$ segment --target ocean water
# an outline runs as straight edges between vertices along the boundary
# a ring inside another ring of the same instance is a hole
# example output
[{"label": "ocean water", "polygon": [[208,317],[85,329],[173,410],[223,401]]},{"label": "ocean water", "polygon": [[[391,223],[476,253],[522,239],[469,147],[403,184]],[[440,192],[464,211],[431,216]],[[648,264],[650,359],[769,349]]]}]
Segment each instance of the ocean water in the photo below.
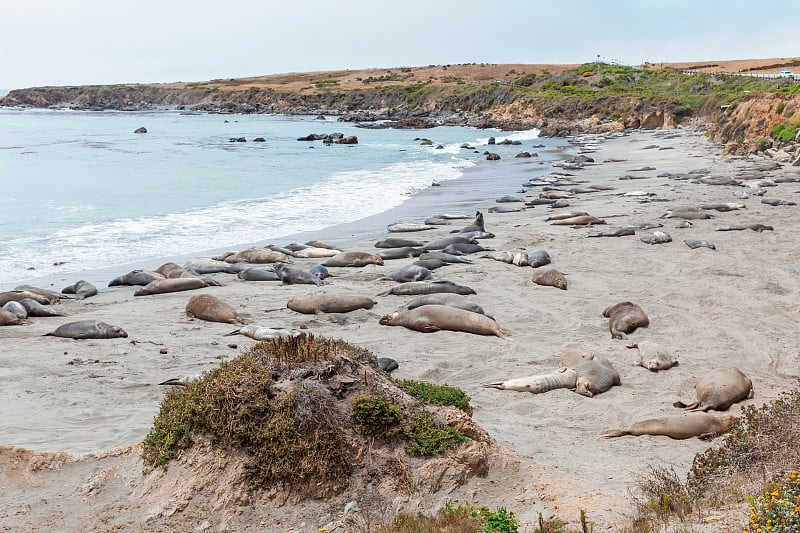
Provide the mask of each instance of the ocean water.
[{"label": "ocean water", "polygon": [[[535,142],[554,148],[564,141],[538,138],[538,131],[502,132],[456,127],[440,127],[422,130],[367,129],[334,120],[301,116],[192,114],[169,111],[149,112],[93,112],[0,108],[0,289],[43,276],[64,275],[204,251],[280,241],[281,237],[356,222],[400,206],[433,184],[462,179],[469,169],[486,163],[482,153],[489,136],[523,141],[523,146],[492,147],[492,151],[504,151],[504,160],[521,150],[540,151],[529,147]],[[358,136],[358,145],[325,145],[320,141],[296,141],[301,135],[335,133]],[[417,138],[432,139],[434,146],[423,146]],[[147,128],[147,134],[133,134],[140,125]],[[248,142],[228,142],[242,136]],[[476,150],[460,148],[466,142]],[[266,142],[252,142],[262,136]]]}]

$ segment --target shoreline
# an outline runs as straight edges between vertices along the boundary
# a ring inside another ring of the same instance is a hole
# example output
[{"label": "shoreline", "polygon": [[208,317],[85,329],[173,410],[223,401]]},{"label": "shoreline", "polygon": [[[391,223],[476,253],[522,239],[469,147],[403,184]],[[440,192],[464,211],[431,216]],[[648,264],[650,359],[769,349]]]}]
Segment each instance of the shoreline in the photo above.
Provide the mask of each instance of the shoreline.
[{"label": "shoreline", "polygon": [[[332,269],[334,277],[321,287],[233,281],[229,275],[213,275],[225,285],[201,290],[230,302],[258,326],[306,327],[313,334],[341,339],[400,363],[392,377],[458,386],[470,396],[474,420],[521,461],[516,474],[489,472],[487,479],[474,479],[454,493],[420,496],[419,510],[431,511],[445,498],[501,506],[514,511],[524,527],[534,528],[539,513],[575,521],[581,509],[601,527],[620,522],[629,508],[627,495],[638,475],[654,464],[686,473],[695,455],[720,442],[648,436],[600,439],[602,433],[640,420],[677,413],[671,402],[692,399],[697,380],[716,365],[737,365],[754,382],[755,398],[730,407],[735,415],[742,405],[761,405],[796,386],[800,357],[791,341],[800,312],[795,304],[800,288],[790,266],[800,261],[794,236],[797,206],[765,206],[756,195],[740,201],[732,196],[740,187],[706,185],[663,175],[705,170],[697,175],[735,176],[758,165],[756,160],[722,157],[722,149],[695,130],[683,128],[586,137],[595,163],[570,174],[613,189],[575,196],[571,207],[608,220],[598,228],[555,226],[544,221],[554,210],[541,206],[514,213],[495,214],[485,211],[504,190],[475,203],[486,215],[486,229],[497,236],[481,243],[497,250],[548,250],[557,269],[567,275],[568,291],[532,284],[530,267],[518,267],[473,254],[470,263],[437,268],[433,275],[475,288],[473,299],[513,334],[510,340],[446,331],[427,334],[377,324],[379,317],[404,305],[411,298],[376,295],[393,284],[379,278],[411,261],[390,260],[383,266]],[[6,383],[3,405],[7,433],[30,448],[55,451],[70,448],[79,454],[142,440],[165,392],[159,381],[209,370],[256,342],[243,336],[222,337],[236,327],[187,318],[184,309],[191,292],[133,298],[131,288],[114,288],[81,302],[62,302],[71,319],[96,318],[125,327],[130,338],[90,341],[40,337],[67,319],[37,319],[29,325],[2,328],[0,370]],[[575,344],[610,359],[621,376],[621,385],[589,399],[564,389],[537,395],[484,388],[488,382],[554,371],[562,348]],[[631,333],[628,342],[655,341],[668,348],[680,365],[657,374],[632,364],[636,354],[610,335],[602,309],[625,299],[639,304],[649,314],[650,326]],[[288,298],[324,291],[372,295],[375,308],[334,315],[301,315],[285,308]],[[684,229],[675,218],[659,218],[676,206],[735,201],[747,205],[744,209],[717,213]],[[653,230],[640,230],[630,237],[588,238],[590,232],[646,222],[661,223],[673,242],[650,246],[639,239]],[[716,231],[721,225],[758,222],[774,226],[774,231]],[[457,221],[454,225],[403,236],[428,240],[446,235],[470,221]],[[797,183],[782,183],[766,189],[767,197],[795,198]],[[317,531],[312,503],[292,525],[303,531]],[[354,232],[345,250],[374,251],[371,239]],[[186,524],[212,513],[192,504],[180,515]],[[691,238],[712,239],[717,249],[691,249],[681,241]],[[427,210],[446,189],[432,188],[418,207]],[[296,511],[286,508],[257,511],[291,517]],[[800,175],[787,167],[768,175]],[[540,189],[532,187],[524,196],[534,198]],[[37,495],[62,488],[37,488]],[[297,260],[298,266],[309,266],[317,261]]]}]

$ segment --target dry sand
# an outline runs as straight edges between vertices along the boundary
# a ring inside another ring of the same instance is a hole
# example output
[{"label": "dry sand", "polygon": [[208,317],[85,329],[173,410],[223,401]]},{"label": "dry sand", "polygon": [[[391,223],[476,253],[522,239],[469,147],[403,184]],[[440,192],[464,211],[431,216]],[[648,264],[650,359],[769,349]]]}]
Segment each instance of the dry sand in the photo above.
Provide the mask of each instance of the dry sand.
[{"label": "dry sand", "polygon": [[[334,276],[321,287],[240,281],[227,273],[214,275],[224,286],[183,293],[133,297],[133,287],[101,288],[101,294],[83,301],[67,301],[59,306],[69,318],[36,318],[29,325],[0,328],[0,415],[3,444],[32,449],[84,454],[137,443],[146,435],[165,389],[156,384],[168,378],[202,373],[256,342],[242,336],[224,337],[236,327],[187,318],[183,309],[190,295],[200,292],[218,295],[260,326],[306,327],[315,334],[340,338],[400,362],[393,376],[458,386],[471,395],[475,421],[518,457],[454,493],[416,502],[426,511],[447,498],[512,509],[522,522],[521,531],[533,531],[539,512],[575,522],[582,508],[601,530],[613,529],[630,509],[627,489],[647,466],[673,467],[682,476],[709,443],[695,439],[678,441],[663,437],[599,438],[604,431],[629,425],[638,420],[677,413],[673,401],[694,399],[694,383],[715,365],[736,364],[752,379],[758,406],[795,386],[799,376],[797,275],[789,268],[800,260],[797,244],[797,206],[765,206],[756,195],[741,201],[731,194],[746,188],[676,181],[656,174],[695,171],[734,177],[752,162],[726,158],[696,130],[681,130],[589,137],[576,144],[598,162],[572,174],[615,189],[577,196],[572,207],[608,220],[608,226],[577,228],[551,225],[544,220],[554,210],[541,206],[510,214],[488,213],[496,198],[487,198],[482,204],[487,229],[497,236],[481,242],[497,250],[548,249],[555,267],[568,276],[568,291],[532,284],[532,270],[473,255],[471,264],[448,266],[435,271],[435,276],[475,288],[474,300],[514,335],[508,339],[445,331],[429,334],[378,324],[378,319],[411,299],[398,296],[375,297],[375,308],[336,315],[304,316],[285,308],[289,298],[320,291],[376,295],[394,284],[376,279],[412,261],[408,258],[360,268],[330,268]],[[180,468],[170,468],[176,493],[150,493],[134,446],[78,460],[3,448],[0,472],[0,523],[14,530],[105,531],[117,526],[137,530],[193,530],[207,519],[214,528],[219,522],[209,509],[206,517],[180,503]],[[578,345],[613,361],[623,384],[591,399],[565,389],[537,395],[481,387],[488,382],[546,372],[558,367],[558,355],[566,344]],[[625,299],[638,303],[650,315],[651,327],[630,334],[630,341],[653,340],[669,348],[681,364],[658,374],[633,365],[636,353],[611,336],[602,309]],[[301,509],[248,510],[230,530],[315,531],[329,516],[318,501]],[[94,318],[124,327],[128,339],[79,341],[41,336],[67,321]],[[670,208],[711,202],[742,202],[747,208],[693,221],[691,228],[677,229],[678,219],[658,219]],[[617,238],[586,238],[593,231],[647,222],[663,223],[673,242],[651,246],[639,240],[652,229]],[[739,223],[771,224],[775,231],[714,231],[720,226]],[[796,198],[798,184],[786,183],[766,189],[766,197]],[[454,221],[453,225],[404,236],[429,240],[471,221]],[[372,246],[384,233],[359,242],[336,243],[348,250],[378,251]],[[717,250],[686,247],[687,237],[714,241]],[[182,511],[160,521],[146,520],[167,508]],[[626,197],[621,194],[634,190],[652,193],[647,197]],[[644,165],[654,166],[654,172],[630,172]],[[295,260],[296,266],[311,266],[316,260]],[[766,176],[798,175],[781,169]],[[624,175],[647,176],[637,180],[619,180]],[[746,518],[731,511],[734,524]]]}]

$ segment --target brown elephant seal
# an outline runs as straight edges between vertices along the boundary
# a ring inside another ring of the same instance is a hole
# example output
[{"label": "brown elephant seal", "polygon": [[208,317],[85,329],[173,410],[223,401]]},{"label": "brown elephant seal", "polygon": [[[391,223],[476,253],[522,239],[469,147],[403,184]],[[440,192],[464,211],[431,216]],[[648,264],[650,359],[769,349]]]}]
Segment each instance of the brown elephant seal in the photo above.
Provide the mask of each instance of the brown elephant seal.
[{"label": "brown elephant seal", "polygon": [[472,333],[480,335],[492,335],[508,339],[511,335],[510,331],[502,327],[492,319],[483,315],[445,305],[434,305],[425,305],[412,309],[391,313],[382,317],[379,321],[380,325],[395,326],[403,326],[409,329],[426,333],[444,330]]},{"label": "brown elephant seal", "polygon": [[722,202],[718,203],[702,204],[699,209],[706,210],[715,210],[720,212],[724,212],[746,208],[746,205],[738,203],[728,202]]},{"label": "brown elephant seal", "polygon": [[637,343],[633,343],[626,345],[627,348],[634,349],[638,349],[638,358],[634,363],[635,366],[641,366],[655,372],[668,369],[678,365],[678,361],[672,357],[673,356],[659,344],[652,341],[644,341]]},{"label": "brown elephant seal", "polygon": [[113,279],[108,284],[109,287],[116,286],[142,286],[146,285],[152,281],[159,279],[165,279],[164,275],[160,273],[143,270],[135,270]]},{"label": "brown elephant seal", "polygon": [[207,294],[200,294],[190,297],[185,307],[186,315],[207,321],[227,323],[238,325],[242,325],[246,322],[233,307],[219,298],[215,296]]},{"label": "brown elephant seal", "polygon": [[380,265],[384,264],[383,259],[377,255],[366,252],[354,251],[349,252],[341,252],[332,257],[328,258],[322,265],[328,267],[360,267],[371,264]]},{"label": "brown elephant seal", "polygon": [[11,311],[4,308],[0,308],[0,326],[15,325],[20,325],[24,323],[24,320]]},{"label": "brown elephant seal", "polygon": [[616,304],[607,308],[603,311],[603,316],[609,319],[609,329],[613,339],[626,339],[628,334],[640,327],[647,327],[649,324],[649,319],[641,307],[631,302],[625,301]]},{"label": "brown elephant seal", "polygon": [[579,216],[571,217],[553,221],[550,225],[587,226],[603,224],[607,224],[607,221],[591,215],[581,215]]},{"label": "brown elephant seal", "polygon": [[399,282],[408,282],[428,280],[432,278],[432,272],[423,266],[413,265],[407,265],[379,279]]},{"label": "brown elephant seal", "polygon": [[169,278],[161,280],[154,280],[145,286],[141,287],[134,292],[134,296],[139,296],[177,292],[202,288],[207,286],[206,282],[200,278],[188,277],[190,278]]},{"label": "brown elephant seal", "polygon": [[61,290],[62,294],[73,294],[79,299],[83,299],[88,297],[97,295],[99,290],[91,283],[85,280],[80,280],[72,285],[66,287]]},{"label": "brown elephant seal", "polygon": [[276,275],[277,274],[283,284],[308,284],[319,285],[321,281],[320,278],[307,271],[289,266],[284,263],[275,263],[273,268]]},{"label": "brown elephant seal", "polygon": [[243,262],[255,263],[260,264],[282,262],[286,263],[290,262],[290,258],[283,253],[263,248],[250,248],[238,252],[225,258],[224,261],[230,263]]},{"label": "brown elephant seal", "polygon": [[69,297],[56,292],[28,285],[21,285],[14,288],[14,291],[23,291],[34,294],[26,296],[35,300],[44,305],[52,305],[61,303],[61,300]]},{"label": "brown elephant seal", "polygon": [[678,415],[674,415],[637,422],[628,428],[609,431],[601,436],[607,438],[624,436],[661,435],[676,439],[685,439],[696,437],[703,439],[711,438],[727,432],[738,422],[738,418],[728,414],[715,414],[704,412],[688,412]]},{"label": "brown elephant seal", "polygon": [[287,303],[287,307],[294,311],[306,314],[331,313],[345,313],[360,309],[370,309],[377,303],[369,297],[357,295],[321,293],[307,296],[290,299]]},{"label": "brown elephant seal", "polygon": [[319,248],[323,248],[333,250],[338,252],[342,251],[332,244],[324,241],[314,240],[306,241],[305,245],[310,247]]},{"label": "brown elephant seal", "polygon": [[414,309],[426,305],[445,305],[484,315],[486,314],[481,306],[468,299],[466,296],[452,293],[432,293],[434,294],[423,295],[415,298],[406,304],[405,309]]},{"label": "brown elephant seal", "polygon": [[567,281],[564,274],[553,268],[547,268],[543,269],[534,270],[532,277],[533,282],[538,285],[555,287],[563,290],[567,290]]},{"label": "brown elephant seal", "polygon": [[280,281],[281,279],[279,275],[272,268],[262,267],[250,267],[238,273],[237,277],[244,281]]},{"label": "brown elephant seal", "polygon": [[0,305],[4,305],[8,302],[12,301],[16,301],[20,302],[25,299],[29,299],[43,305],[47,305],[53,303],[60,303],[60,299],[51,302],[51,299],[30,291],[24,290],[14,290],[10,291],[6,291],[0,292]]},{"label": "brown elephant seal", "polygon": [[183,267],[173,262],[169,262],[159,266],[155,271],[155,272],[164,276],[165,278],[170,279],[179,278],[183,276],[188,272]]},{"label": "brown elephant seal", "polygon": [[739,369],[733,366],[722,366],[714,369],[704,375],[696,386],[697,401],[687,405],[679,401],[674,403],[673,406],[692,411],[705,411],[712,410],[723,411],[728,409],[732,404],[742,400],[752,398],[754,393],[751,380]]},{"label": "brown elephant seal", "polygon": [[392,233],[413,232],[430,230],[435,228],[435,226],[426,224],[415,223],[411,222],[397,222],[387,226],[387,230]]},{"label": "brown elephant seal", "polygon": [[76,339],[99,339],[122,338],[128,337],[127,333],[120,327],[109,324],[99,320],[82,320],[61,325],[55,331],[45,334],[45,336],[53,336]]},{"label": "brown elephant seal", "polygon": [[590,215],[586,212],[570,211],[572,212],[565,212],[552,215],[545,218],[545,221],[555,221],[582,216],[586,216]]},{"label": "brown elephant seal", "polygon": [[621,383],[619,374],[608,359],[604,357],[598,357],[585,350],[569,346],[564,348],[558,360],[562,367],[557,371],[547,373],[495,382],[484,385],[483,387],[534,393],[538,394],[561,388],[573,389],[579,394],[590,397],[608,390],[612,387]]},{"label": "brown elephant seal", "polygon": [[447,280],[437,280],[435,281],[418,281],[401,283],[384,292],[378,294],[378,296],[386,296],[391,294],[405,296],[416,296],[425,294],[440,293],[451,293],[465,295],[476,293],[473,289],[467,286],[463,286]]}]

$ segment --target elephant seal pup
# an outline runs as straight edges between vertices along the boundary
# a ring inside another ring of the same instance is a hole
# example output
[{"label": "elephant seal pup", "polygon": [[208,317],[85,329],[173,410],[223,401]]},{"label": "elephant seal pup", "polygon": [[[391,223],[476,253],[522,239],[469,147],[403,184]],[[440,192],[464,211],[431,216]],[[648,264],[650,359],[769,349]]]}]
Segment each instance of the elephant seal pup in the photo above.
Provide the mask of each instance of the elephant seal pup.
[{"label": "elephant seal pup", "polygon": [[689,248],[694,249],[701,247],[705,247],[713,250],[717,250],[715,244],[709,241],[702,239],[685,239],[684,242]]},{"label": "elephant seal pup", "polygon": [[382,265],[384,264],[383,259],[376,255],[366,252],[353,251],[351,252],[342,252],[326,260],[322,265],[328,267],[360,267],[371,264]]},{"label": "elephant seal pup", "polygon": [[603,312],[603,316],[609,319],[609,329],[613,339],[626,339],[628,333],[632,332],[639,327],[647,327],[649,324],[649,319],[640,306],[628,301],[624,301],[616,304],[607,308]]},{"label": "elephant seal pup", "polygon": [[761,200],[761,203],[773,206],[793,206],[798,205],[794,202],[789,200],[778,198],[765,198]]},{"label": "elephant seal pup", "polygon": [[545,250],[541,249],[537,249],[528,253],[528,265],[534,268],[546,265],[551,263],[551,259],[549,253]]},{"label": "elephant seal pup", "polygon": [[331,313],[345,313],[359,309],[370,309],[377,303],[369,297],[358,295],[320,293],[298,298],[290,299],[287,303],[287,307],[294,311],[306,314]]},{"label": "elephant seal pup", "polygon": [[528,254],[523,251],[498,251],[496,252],[491,252],[483,256],[485,258],[489,258],[494,260],[516,265],[517,266],[528,266]]},{"label": "elephant seal pup", "polygon": [[447,263],[472,263],[471,260],[462,256],[443,252],[441,251],[427,251],[419,255],[419,260],[426,260],[435,259],[443,261]]},{"label": "elephant seal pup", "polygon": [[385,260],[399,259],[419,256],[423,252],[422,248],[416,247],[402,247],[400,248],[393,248],[384,250],[377,253],[376,255]]},{"label": "elephant seal pup", "polygon": [[85,280],[80,280],[72,285],[65,287],[62,291],[63,294],[75,294],[79,300],[99,294],[97,288],[91,283]]},{"label": "elephant seal pup", "polygon": [[652,341],[641,341],[643,342],[629,344],[625,347],[632,349],[638,349],[639,356],[637,360],[634,364],[637,366],[641,366],[655,372],[668,369],[678,365],[678,361],[671,356],[662,346]]},{"label": "elephant seal pup", "polygon": [[756,223],[751,224],[746,224],[728,225],[718,228],[717,231],[735,231],[739,230],[750,229],[759,233],[767,230],[771,231],[774,230],[773,226]]},{"label": "elephant seal pup", "polygon": [[493,251],[489,248],[486,248],[479,244],[463,243],[454,243],[448,245],[441,250],[443,253],[454,254],[468,254],[487,251]]},{"label": "elephant seal pup", "polygon": [[190,317],[196,318],[207,321],[227,323],[238,325],[242,325],[245,321],[231,305],[212,295],[206,294],[199,294],[190,297],[185,307],[186,314]]},{"label": "elephant seal pup", "polygon": [[45,334],[45,336],[53,336],[76,339],[99,339],[122,338],[128,337],[127,333],[120,327],[116,326],[97,320],[82,320],[61,325],[55,331]]},{"label": "elephant seal pup", "polygon": [[553,221],[550,225],[587,226],[603,224],[607,224],[607,221],[591,215],[581,215],[579,216],[571,217]]},{"label": "elephant seal pup", "polygon": [[320,285],[321,279],[310,272],[295,268],[279,262],[274,264],[274,271],[279,277],[283,285],[284,284],[307,284]]},{"label": "elephant seal pup", "polygon": [[669,210],[659,218],[679,218],[688,220],[707,219],[714,218],[711,214],[700,210],[696,208],[681,208],[677,209]]},{"label": "elephant seal pup", "polygon": [[656,231],[651,235],[647,235],[640,237],[641,241],[647,244],[658,244],[665,243],[673,241],[671,237],[668,233],[662,231]]},{"label": "elephant seal pup", "polygon": [[728,202],[721,203],[714,203],[701,205],[700,209],[707,210],[715,210],[720,212],[724,212],[746,208],[746,205],[738,203]]},{"label": "elephant seal pup", "polygon": [[141,287],[134,292],[134,296],[141,296],[177,292],[202,288],[207,286],[206,282],[200,278],[189,277],[187,278],[169,278],[161,280],[155,280],[143,287]]},{"label": "elephant seal pup", "polygon": [[424,245],[424,243],[416,240],[400,238],[389,238],[376,242],[374,246],[377,248],[385,248],[389,249],[396,248],[403,248],[407,247],[411,248],[420,247]]},{"label": "elephant seal pup", "polygon": [[379,280],[385,280],[401,282],[408,282],[428,280],[432,278],[432,273],[426,267],[411,264],[403,267],[384,276]]},{"label": "elephant seal pup", "polygon": [[732,404],[745,399],[753,398],[753,389],[751,380],[739,369],[733,366],[722,366],[714,369],[703,376],[696,386],[697,401],[687,405],[679,401],[674,403],[673,406],[692,411],[705,411],[712,410],[723,411],[728,409]]},{"label": "elephant seal pup", "polygon": [[679,415],[675,415],[641,421],[634,424],[630,428],[609,431],[601,436],[607,438],[624,436],[661,435],[676,439],[685,439],[696,437],[703,439],[711,438],[727,432],[738,422],[738,418],[728,414],[717,415],[705,412],[687,412]]},{"label": "elephant seal pup", "polygon": [[18,302],[26,309],[29,317],[44,317],[67,316],[63,313],[59,312],[48,306],[45,306],[33,299],[29,298],[24,298]]},{"label": "elephant seal pup", "polygon": [[634,235],[637,228],[632,226],[623,227],[609,230],[591,233],[586,237],[616,237]]},{"label": "elephant seal pup", "polygon": [[395,326],[403,326],[409,329],[426,333],[444,330],[464,332],[482,335],[492,335],[502,338],[509,338],[511,334],[510,330],[500,327],[498,323],[487,316],[448,306],[432,304],[433,305],[425,305],[412,309],[391,313],[382,317],[379,321],[380,325]]},{"label": "elephant seal pup", "polygon": [[261,341],[285,337],[298,337],[306,334],[300,330],[281,328],[275,328],[251,325],[245,325],[223,336],[244,335],[257,341]]},{"label": "elephant seal pup", "polygon": [[434,225],[414,223],[408,222],[397,222],[387,226],[387,230],[392,233],[413,232],[430,230],[435,228]]},{"label": "elephant seal pup", "polygon": [[564,274],[553,268],[547,268],[543,269],[534,270],[532,277],[533,282],[538,285],[555,287],[563,290],[567,290],[567,281]]},{"label": "elephant seal pup", "polygon": [[448,293],[435,293],[417,297],[405,305],[405,309],[409,310],[426,305],[445,305],[484,315],[486,314],[481,306],[473,302],[463,295]]},{"label": "elephant seal pup", "polygon": [[308,246],[308,247],[292,252],[292,256],[296,258],[312,258],[316,259],[323,258],[332,257],[340,253],[341,250],[322,247],[316,247]]},{"label": "elephant seal pup", "polygon": [[24,320],[16,315],[16,314],[4,308],[0,308],[0,326],[15,325],[20,325],[24,323]]},{"label": "elephant seal pup", "polygon": [[386,296],[390,294],[405,296],[413,296],[436,293],[452,293],[464,295],[472,294],[476,294],[472,288],[460,285],[447,280],[437,280],[435,281],[426,281],[408,282],[397,285],[388,290],[378,294],[378,296]]},{"label": "elephant seal pup", "polygon": [[545,221],[555,221],[582,216],[586,216],[590,215],[586,212],[573,211],[567,212],[551,215],[545,218]]},{"label": "elephant seal pup", "polygon": [[155,272],[164,276],[164,278],[173,279],[183,277],[189,272],[181,266],[173,262],[169,262],[159,266],[155,271]]},{"label": "elephant seal pup", "polygon": [[450,263],[437,259],[418,259],[411,265],[414,265],[426,268],[429,270],[434,270],[448,265]]},{"label": "elephant seal pup", "polygon": [[311,266],[308,271],[313,275],[317,277],[320,281],[332,276],[326,267],[320,264]]},{"label": "elephant seal pup", "polygon": [[165,276],[161,273],[143,270],[133,270],[133,271],[113,279],[107,283],[109,287],[116,286],[142,286],[146,285],[152,281],[159,279],[165,279]]},{"label": "elephant seal pup", "polygon": [[397,361],[391,358],[382,357],[377,359],[377,363],[379,368],[385,372],[389,373],[396,369],[400,366]]},{"label": "elephant seal pup", "polygon": [[237,277],[244,281],[280,281],[281,279],[279,275],[274,270],[274,269],[262,267],[251,267],[238,273]]},{"label": "elephant seal pup", "polygon": [[2,310],[3,309],[10,312],[19,318],[24,319],[28,318],[28,312],[26,308],[19,302],[15,301],[9,301],[2,306]]}]

